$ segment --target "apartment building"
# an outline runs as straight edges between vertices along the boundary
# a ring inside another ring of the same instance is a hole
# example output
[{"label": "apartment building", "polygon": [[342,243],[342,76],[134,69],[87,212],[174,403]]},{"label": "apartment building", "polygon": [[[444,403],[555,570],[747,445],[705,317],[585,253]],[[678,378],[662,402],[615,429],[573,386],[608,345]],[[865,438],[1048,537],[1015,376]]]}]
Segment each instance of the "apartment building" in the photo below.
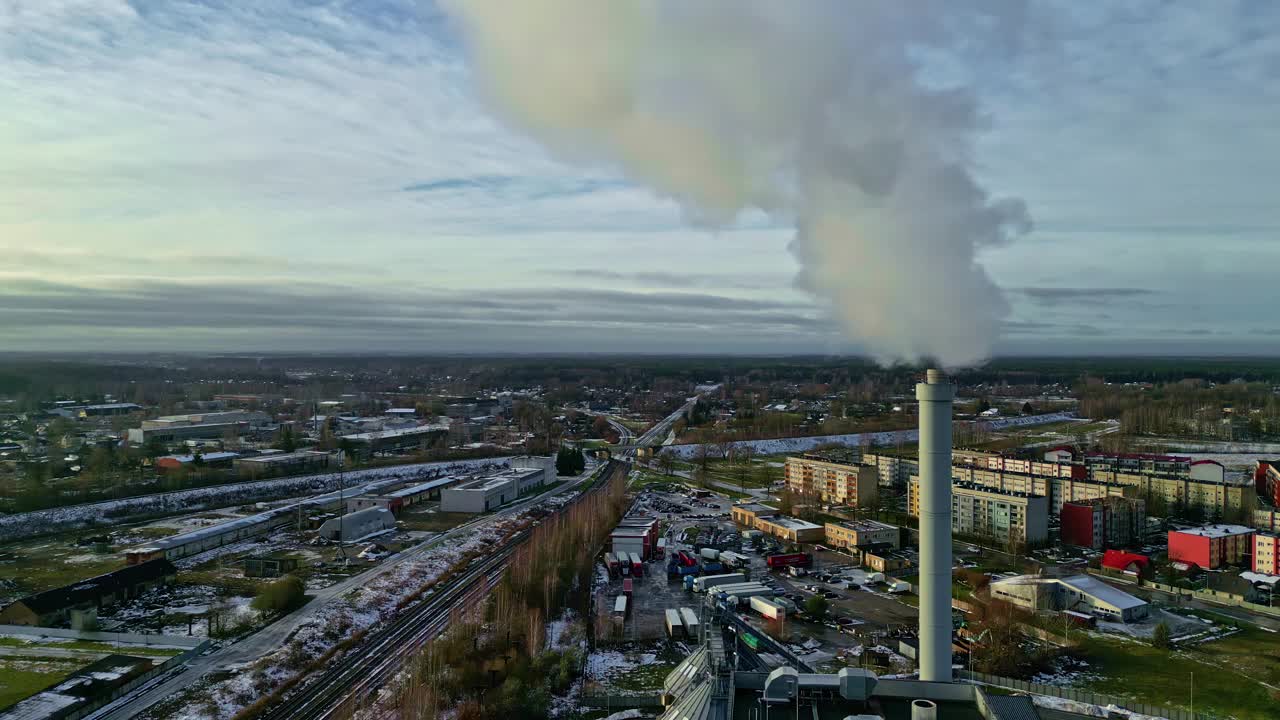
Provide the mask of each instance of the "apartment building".
[{"label": "apartment building", "polygon": [[886,487],[901,488],[907,485],[911,476],[919,473],[919,462],[914,459],[882,454],[873,454],[869,453],[863,455],[861,464],[875,468],[878,476],[878,487]]},{"label": "apartment building", "polygon": [[789,489],[801,495],[820,497],[825,503],[855,506],[873,506],[877,497],[879,477],[876,467],[848,462],[838,462],[815,455],[789,456],[785,462],[784,477]]},{"label": "apartment building", "polygon": [[1252,528],[1236,525],[1215,524],[1196,528],[1170,531],[1168,535],[1168,559],[1173,562],[1179,562],[1205,569],[1214,569],[1227,565],[1238,565],[1247,563],[1253,557],[1255,532]]},{"label": "apartment building", "polygon": [[1095,549],[1118,548],[1140,543],[1146,524],[1145,502],[1140,498],[1108,496],[1110,497],[1064,502],[1060,511],[1060,532],[1062,543]]},{"label": "apartment building", "polygon": [[1280,575],[1280,535],[1269,533],[1256,533],[1253,538],[1254,545],[1251,565],[1253,572],[1275,576]]},{"label": "apartment building", "polygon": [[822,542],[824,534],[823,526],[779,514],[774,507],[752,503],[734,506],[730,512],[734,522],[749,529],[757,530],[793,543]]},{"label": "apartment building", "polygon": [[[967,482],[952,480],[952,529],[954,533],[987,537],[1006,543],[1022,543],[1028,546],[1042,546],[1048,539],[1049,500],[1046,496],[995,488]],[[918,476],[910,479],[908,498],[909,515],[919,517],[920,495]]]}]

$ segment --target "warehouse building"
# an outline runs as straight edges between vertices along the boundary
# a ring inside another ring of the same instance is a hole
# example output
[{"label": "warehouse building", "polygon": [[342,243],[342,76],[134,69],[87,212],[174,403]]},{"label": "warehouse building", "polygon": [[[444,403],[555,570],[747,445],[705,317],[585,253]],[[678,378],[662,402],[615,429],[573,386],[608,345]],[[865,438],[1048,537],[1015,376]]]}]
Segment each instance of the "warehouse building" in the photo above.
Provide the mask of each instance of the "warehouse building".
[{"label": "warehouse building", "polygon": [[1146,526],[1145,502],[1140,498],[1110,496],[1105,498],[1067,502],[1062,505],[1060,516],[1061,541],[1065,544],[1095,549],[1126,547],[1140,543]]},{"label": "warehouse building", "polygon": [[429,446],[446,439],[449,433],[449,425],[431,424],[381,431],[356,433],[341,436],[343,440],[354,445],[362,454],[372,454],[382,452],[398,451]]},{"label": "warehouse building", "polygon": [[610,535],[611,551],[616,555],[624,553],[635,553],[644,560],[648,560],[652,557],[659,538],[659,527],[656,519],[647,517],[631,517],[623,519]]},{"label": "warehouse building", "polygon": [[787,485],[792,491],[807,497],[819,497],[825,503],[855,506],[869,506],[875,503],[878,491],[879,473],[875,467],[859,464],[829,460],[819,455],[808,454],[801,456],[792,456],[785,459],[784,476]]},{"label": "warehouse building", "polygon": [[323,451],[304,450],[293,452],[266,453],[250,457],[239,458],[235,463],[235,467],[250,477],[259,477],[280,474],[292,474],[327,469],[333,461],[333,456]]},{"label": "warehouse building", "polygon": [[[1047,543],[1049,506],[1047,497],[988,487],[966,482],[952,481],[952,532],[959,534],[988,537],[1004,543],[1021,543],[1032,548]],[[910,516],[919,517],[920,496],[919,477],[913,477],[909,485],[908,508]]]},{"label": "warehouse building", "polygon": [[132,428],[127,431],[128,441],[133,444],[144,445],[154,442],[171,443],[185,440],[206,439],[220,439],[230,435],[239,436],[247,431],[249,427],[248,423],[239,422],[185,425],[175,425],[150,428]]},{"label": "warehouse building", "polygon": [[492,510],[514,501],[525,494],[536,490],[544,485],[547,472],[541,468],[512,468],[499,473],[465,481],[441,491],[441,510],[447,512],[481,513]]},{"label": "warehouse building", "polygon": [[1168,531],[1168,559],[1172,562],[1178,562],[1203,569],[1215,569],[1228,565],[1249,564],[1254,552],[1254,529],[1237,525],[1216,524],[1196,528]]},{"label": "warehouse building", "polygon": [[395,517],[390,511],[382,508],[367,508],[338,517],[327,520],[319,527],[319,535],[325,539],[343,542],[353,542],[395,528]]},{"label": "warehouse building", "polygon": [[10,604],[0,611],[0,624],[52,627],[66,624],[74,611],[93,611],[137,597],[150,590],[167,584],[175,579],[178,569],[166,559],[155,559],[147,562],[129,566],[70,585],[27,596]]},{"label": "warehouse building", "polygon": [[755,503],[747,503],[749,504],[736,505],[731,508],[731,517],[734,522],[751,529],[755,529],[755,525],[758,518],[766,518],[777,514],[777,509],[766,505]]},{"label": "warehouse building", "polygon": [[1048,577],[1032,575],[1022,575],[993,581],[990,586],[991,598],[1002,600],[1030,611],[1069,611],[1083,613],[1114,622],[1135,622],[1147,618],[1149,611],[1148,603],[1090,576]]},{"label": "warehouse building", "polygon": [[773,515],[768,517],[757,518],[754,528],[768,534],[792,543],[806,543],[821,542],[824,537],[824,526],[794,518],[781,515]]},{"label": "warehouse building", "polygon": [[887,547],[893,549],[900,547],[899,527],[872,520],[829,522],[825,524],[826,544],[834,547],[851,549],[875,547],[880,548]]},{"label": "warehouse building", "polygon": [[188,454],[184,455],[174,455],[157,458],[153,464],[157,471],[167,471],[177,469],[181,467],[200,466],[214,468],[224,468],[231,467],[240,454],[235,452],[212,452],[201,455]]}]

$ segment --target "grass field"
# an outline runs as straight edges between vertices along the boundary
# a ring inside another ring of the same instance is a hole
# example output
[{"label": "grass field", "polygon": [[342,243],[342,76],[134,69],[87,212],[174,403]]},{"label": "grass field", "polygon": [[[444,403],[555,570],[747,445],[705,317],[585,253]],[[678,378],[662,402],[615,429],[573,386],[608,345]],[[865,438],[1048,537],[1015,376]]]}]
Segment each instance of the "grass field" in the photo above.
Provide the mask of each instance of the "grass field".
[{"label": "grass field", "polygon": [[0,709],[54,685],[87,663],[72,659],[34,659],[0,658],[0,676],[3,680],[0,684]]},{"label": "grass field", "polygon": [[[10,581],[14,584],[12,593],[15,597],[39,592],[74,583],[124,567],[125,563],[120,555],[113,553],[97,553],[90,547],[82,547],[74,545],[71,537],[63,536],[58,538],[44,538],[39,540],[9,544],[0,549],[6,559],[0,561],[0,581]],[[0,598],[7,594],[0,591]]]},{"label": "grass field", "polygon": [[399,519],[407,530],[438,532],[449,530],[475,518],[474,514],[440,512],[436,503],[415,505],[404,510]]},{"label": "grass field", "polygon": [[1091,666],[1090,672],[1100,674],[1101,678],[1088,682],[1085,687],[1102,693],[1133,698],[1150,704],[1186,707],[1190,704],[1192,679],[1194,673],[1196,711],[1243,720],[1273,720],[1280,716],[1280,700],[1275,687],[1280,677],[1280,636],[1258,629],[1249,629],[1223,639],[1169,652],[1157,649],[1143,642],[1114,637],[1088,636],[1079,649]]},{"label": "grass field", "polygon": [[0,637],[0,647],[14,647],[30,649],[37,649],[45,647],[61,650],[77,650],[110,654],[125,654],[137,656],[158,657],[171,657],[182,653],[183,649],[137,645],[117,645],[112,643],[77,640],[73,641],[43,640],[37,639],[33,642],[19,637]]}]

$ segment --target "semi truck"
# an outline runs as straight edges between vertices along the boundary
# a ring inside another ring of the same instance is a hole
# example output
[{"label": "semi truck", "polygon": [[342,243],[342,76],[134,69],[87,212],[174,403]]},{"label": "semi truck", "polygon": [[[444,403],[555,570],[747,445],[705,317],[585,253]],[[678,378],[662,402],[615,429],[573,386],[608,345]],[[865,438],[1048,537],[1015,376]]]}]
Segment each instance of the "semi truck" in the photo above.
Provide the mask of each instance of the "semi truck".
[{"label": "semi truck", "polygon": [[706,575],[695,579],[689,577],[686,581],[694,592],[704,592],[721,585],[736,584],[740,584],[746,582],[745,576],[740,573],[728,573],[730,574]]},{"label": "semi truck", "polygon": [[633,593],[633,582],[630,578],[623,580],[622,587],[622,591],[624,596],[631,597]]},{"label": "semi truck", "polygon": [[700,556],[707,561],[716,561],[719,559],[720,553],[717,549],[708,547],[700,549]]},{"label": "semi truck", "polygon": [[812,566],[812,555],[805,553],[792,553],[784,554],[770,555],[766,557],[766,563],[769,568],[774,569],[778,569],[795,566],[806,568]]},{"label": "semi truck", "polygon": [[610,577],[614,578],[618,577],[620,569],[620,565],[617,557],[612,553],[606,553],[604,559],[605,564],[608,570]]},{"label": "semi truck", "polygon": [[633,577],[639,577],[643,576],[644,570],[644,566],[638,553],[629,553],[630,564]]}]

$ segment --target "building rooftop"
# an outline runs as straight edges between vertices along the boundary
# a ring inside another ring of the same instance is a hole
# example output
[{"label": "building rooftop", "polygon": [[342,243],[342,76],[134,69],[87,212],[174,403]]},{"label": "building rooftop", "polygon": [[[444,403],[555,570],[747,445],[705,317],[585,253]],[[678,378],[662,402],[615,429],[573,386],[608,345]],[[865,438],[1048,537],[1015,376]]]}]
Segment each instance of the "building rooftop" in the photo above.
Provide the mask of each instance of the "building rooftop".
[{"label": "building rooftop", "polygon": [[859,520],[844,520],[836,522],[832,522],[827,524],[851,530],[865,532],[869,531],[898,530],[897,526],[870,519],[861,519]]},{"label": "building rooftop", "polygon": [[791,530],[818,530],[823,529],[823,526],[795,518],[779,515],[768,517],[766,522]]},{"label": "building rooftop", "polygon": [[776,513],[778,509],[759,503],[749,503],[745,504],[733,506],[735,509],[739,509],[759,515],[763,513]]},{"label": "building rooftop", "polygon": [[1119,609],[1125,609],[1144,606],[1146,602],[1088,575],[1076,575],[1058,579],[1059,581],[1081,592],[1111,605]]},{"label": "building rooftop", "polygon": [[342,436],[343,439],[354,441],[369,441],[436,432],[449,432],[449,426],[440,424],[429,424],[397,429],[372,432],[350,434]]},{"label": "building rooftop", "polygon": [[1218,524],[1216,525],[1207,525],[1202,527],[1170,531],[1172,533],[1178,533],[1213,538],[1220,538],[1244,534],[1248,534],[1256,532],[1253,528],[1237,525]]}]

